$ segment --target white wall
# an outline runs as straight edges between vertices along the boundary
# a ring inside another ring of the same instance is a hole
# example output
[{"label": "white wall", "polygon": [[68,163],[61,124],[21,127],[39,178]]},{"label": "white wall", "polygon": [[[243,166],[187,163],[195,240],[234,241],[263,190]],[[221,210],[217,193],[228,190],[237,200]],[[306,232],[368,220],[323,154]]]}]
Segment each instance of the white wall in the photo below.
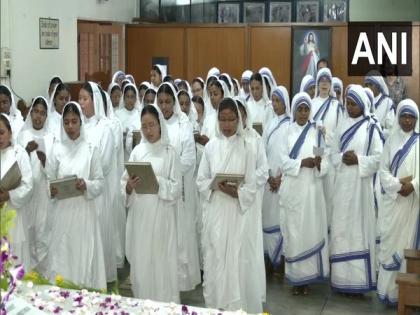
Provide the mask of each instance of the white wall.
[{"label": "white wall", "polygon": [[[58,75],[65,81],[77,81],[78,72],[77,19],[127,22],[131,22],[132,18],[138,16],[138,0],[29,0],[1,0],[1,25],[1,38],[0,47],[8,47],[11,51],[11,80],[14,91],[28,103],[34,96],[45,95],[51,76]],[[59,49],[47,50],[39,48],[39,17],[59,19]],[[8,84],[7,80],[2,79],[2,83]]]}]

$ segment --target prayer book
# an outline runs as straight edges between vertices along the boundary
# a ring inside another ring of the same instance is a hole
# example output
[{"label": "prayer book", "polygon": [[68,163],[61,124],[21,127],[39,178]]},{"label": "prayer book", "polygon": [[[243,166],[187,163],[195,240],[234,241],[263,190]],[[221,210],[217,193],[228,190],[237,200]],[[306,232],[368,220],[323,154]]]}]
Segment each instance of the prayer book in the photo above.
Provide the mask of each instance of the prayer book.
[{"label": "prayer book", "polygon": [[0,181],[0,191],[3,192],[9,191],[14,189],[18,187],[21,182],[21,175],[22,175],[19,167],[17,161],[14,162],[14,163],[9,169]]},{"label": "prayer book", "polygon": [[58,179],[49,181],[50,188],[51,190],[54,186],[56,188],[58,192],[55,198],[59,200],[66,199],[83,195],[83,191],[76,189],[76,185],[77,177],[76,175],[70,175],[72,176],[67,176],[63,178]]},{"label": "prayer book", "polygon": [[126,144],[127,132],[123,132],[123,144],[124,150],[126,148]]},{"label": "prayer book", "polygon": [[140,181],[136,187],[135,190],[137,194],[157,194],[159,190],[159,185],[151,164],[150,162],[126,162],[125,167],[130,177],[135,176],[139,177]]},{"label": "prayer book", "polygon": [[253,123],[253,127],[261,136],[263,133],[263,128],[262,123]]},{"label": "prayer book", "polygon": [[219,183],[225,182],[229,185],[235,186],[239,186],[240,184],[244,179],[244,175],[240,174],[219,173],[217,173],[213,180],[212,181],[210,187],[213,190],[219,190],[219,186],[218,188]]},{"label": "prayer book", "polygon": [[133,138],[132,143],[133,141],[132,146],[133,150],[135,146],[140,143],[142,137],[141,135],[141,131],[139,130],[133,130],[132,133],[132,140]]},{"label": "prayer book", "polygon": [[324,153],[324,148],[322,147],[318,147],[314,146],[313,149],[313,154],[316,156],[322,156]]}]

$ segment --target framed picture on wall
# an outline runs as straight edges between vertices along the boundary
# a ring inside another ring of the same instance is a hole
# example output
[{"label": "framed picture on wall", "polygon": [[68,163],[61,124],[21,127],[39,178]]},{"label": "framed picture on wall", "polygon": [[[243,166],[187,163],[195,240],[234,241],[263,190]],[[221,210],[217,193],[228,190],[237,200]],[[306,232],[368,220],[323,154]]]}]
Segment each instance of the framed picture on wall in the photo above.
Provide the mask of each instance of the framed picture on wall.
[{"label": "framed picture on wall", "polygon": [[176,15],[177,7],[176,0],[160,0],[160,6],[159,10],[160,16],[160,20],[164,22],[175,22],[177,17]]},{"label": "framed picture on wall", "polygon": [[150,21],[150,22],[154,21],[154,22],[159,20],[159,1],[151,0],[143,0],[141,1],[140,2],[140,20],[143,21]]},{"label": "framed picture on wall", "polygon": [[296,4],[296,22],[302,22],[307,23],[318,22],[319,20],[319,1],[297,1]]},{"label": "framed picture on wall", "polygon": [[324,22],[329,21],[336,21],[343,22],[348,21],[348,0],[324,0],[323,15],[323,20]]},{"label": "framed picture on wall", "polygon": [[218,18],[217,11],[217,3],[213,2],[204,2],[203,5],[203,23],[217,23],[218,20],[216,19]]},{"label": "framed picture on wall", "polygon": [[243,18],[243,22],[246,23],[264,23],[265,21],[265,3],[263,2],[244,2]]},{"label": "framed picture on wall", "polygon": [[310,74],[315,78],[317,73],[317,63],[319,59],[324,58],[328,60],[331,64],[331,28],[327,27],[315,27],[297,26],[292,28],[292,60],[291,83],[292,85],[291,90],[295,95],[299,90],[301,81],[305,75]]},{"label": "framed picture on wall", "polygon": [[269,3],[269,22],[274,23],[291,22],[292,7],[291,2],[279,2],[273,1]]},{"label": "framed picture on wall", "polygon": [[217,18],[218,23],[239,23],[240,15],[240,3],[238,2],[218,2],[217,14],[218,18],[218,20]]}]

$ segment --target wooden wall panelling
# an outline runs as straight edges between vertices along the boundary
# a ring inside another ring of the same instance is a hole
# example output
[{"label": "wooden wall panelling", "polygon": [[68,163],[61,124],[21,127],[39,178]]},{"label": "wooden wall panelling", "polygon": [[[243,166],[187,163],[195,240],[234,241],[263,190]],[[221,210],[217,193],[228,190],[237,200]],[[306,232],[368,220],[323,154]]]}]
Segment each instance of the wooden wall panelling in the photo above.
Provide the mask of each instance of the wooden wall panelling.
[{"label": "wooden wall panelling", "polygon": [[291,52],[291,29],[290,25],[280,26],[264,26],[254,25],[249,28],[250,36],[250,63],[249,61],[250,68],[253,72],[257,71],[262,67],[266,66],[271,70],[276,79],[278,85],[283,85],[290,90]]},{"label": "wooden wall panelling", "polygon": [[152,64],[152,57],[169,57],[169,70],[171,75],[175,78],[179,77],[184,78],[186,74],[184,71],[184,38],[185,34],[184,27],[176,26],[156,26],[150,27],[131,25],[127,25],[126,30],[126,71],[134,76],[138,85],[142,81],[150,81],[150,71]]},{"label": "wooden wall panelling", "polygon": [[186,31],[187,41],[187,75],[186,77],[189,81],[198,76],[205,78],[209,69],[213,67],[218,67],[222,72],[226,72],[239,79],[246,66],[246,28],[242,26],[234,26],[226,26],[222,27],[214,26],[205,26],[187,27]]}]

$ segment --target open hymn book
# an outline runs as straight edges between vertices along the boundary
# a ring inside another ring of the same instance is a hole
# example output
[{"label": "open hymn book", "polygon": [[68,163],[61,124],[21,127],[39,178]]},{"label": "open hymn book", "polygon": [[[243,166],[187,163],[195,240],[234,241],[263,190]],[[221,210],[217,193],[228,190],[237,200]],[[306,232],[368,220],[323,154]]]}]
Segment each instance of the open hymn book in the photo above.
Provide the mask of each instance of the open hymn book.
[{"label": "open hymn book", "polygon": [[240,174],[219,173],[217,173],[212,181],[210,185],[210,189],[213,190],[219,190],[219,183],[225,182],[229,185],[235,186],[239,186],[242,182],[244,179],[244,175]]},{"label": "open hymn book", "polygon": [[4,192],[12,190],[18,187],[21,182],[21,172],[17,162],[15,161],[13,165],[12,165],[1,179],[0,182],[0,192]]},{"label": "open hymn book", "polygon": [[139,177],[140,181],[136,187],[135,190],[137,194],[157,194],[159,190],[159,185],[151,164],[150,162],[126,162],[125,167],[130,177],[135,176]]},{"label": "open hymn book", "polygon": [[71,175],[63,178],[58,179],[49,181],[50,189],[54,187],[56,188],[58,192],[55,198],[59,200],[66,199],[83,195],[83,191],[81,191],[76,188],[77,176],[75,175]]}]

